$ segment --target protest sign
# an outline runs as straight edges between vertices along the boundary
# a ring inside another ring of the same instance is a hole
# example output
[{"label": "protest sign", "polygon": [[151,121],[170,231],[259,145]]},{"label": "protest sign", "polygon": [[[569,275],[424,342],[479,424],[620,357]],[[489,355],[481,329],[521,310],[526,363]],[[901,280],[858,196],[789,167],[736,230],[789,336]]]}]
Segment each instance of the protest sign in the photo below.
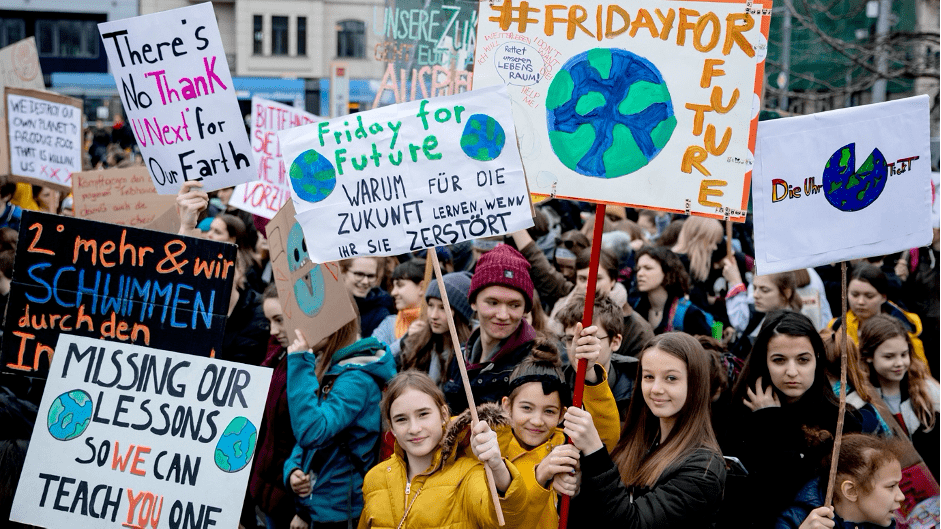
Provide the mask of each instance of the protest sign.
[{"label": "protest sign", "polygon": [[267,368],[197,357],[159,349],[63,334],[58,342],[12,506],[11,520],[44,527],[112,528],[179,527],[237,527],[272,372]]},{"label": "protest sign", "polygon": [[315,265],[309,258],[308,249],[301,226],[296,220],[293,203],[290,199],[266,227],[273,274],[278,290],[279,303],[282,308],[285,321],[283,325],[289,338],[293,340],[295,329],[300,330],[309,344],[316,344],[322,339],[332,334],[357,317],[349,295],[344,285],[339,265],[333,261]]},{"label": "protest sign", "polygon": [[[0,48],[0,87],[13,88],[22,88],[40,90],[45,88],[34,36]],[[0,144],[4,149],[8,146],[5,105],[0,105]],[[10,175],[9,161],[8,156],[0,156],[0,175]]]},{"label": "protest sign", "polygon": [[222,340],[233,281],[236,245],[30,211],[23,212],[4,330],[2,349],[3,370],[44,377],[48,371],[49,359],[61,332],[177,351],[202,356],[212,356],[219,348]]},{"label": "protest sign", "polygon": [[10,170],[11,174],[36,184],[48,186],[67,192],[71,191],[71,174],[82,169],[82,100],[40,90],[7,88],[5,94]]},{"label": "protest sign", "polygon": [[473,87],[505,84],[510,92],[524,167],[532,193],[722,218],[744,220],[769,23],[771,1],[679,1],[656,0],[628,5],[592,0],[567,7],[544,1],[499,0],[481,4]]},{"label": "protest sign", "polygon": [[247,137],[211,2],[132,18],[102,23],[98,26],[128,119],[159,194],[176,194],[185,180],[202,180],[206,191],[218,190],[255,179],[257,172],[251,159],[251,148]]},{"label": "protest sign", "polygon": [[471,239],[505,234],[532,226],[532,216],[526,184],[514,140],[516,135],[505,87],[500,86],[451,96],[394,105],[280,132],[279,137],[289,170],[294,206],[306,238],[318,243],[307,248],[313,261],[320,263],[364,255],[393,255]]},{"label": "protest sign", "polygon": [[277,131],[317,122],[322,118],[297,108],[253,96],[251,118],[251,141],[253,158],[258,171],[256,180],[236,186],[227,205],[270,219],[276,214],[290,197],[290,189],[280,147],[277,136]]},{"label": "protest sign", "polygon": [[371,107],[375,108],[391,94],[397,104],[431,97],[454,95],[471,89],[473,77],[472,69],[474,57],[478,3],[464,0],[398,0],[385,5],[382,21],[374,20],[373,27],[378,41],[374,49],[375,60],[388,63]]},{"label": "protest sign", "polygon": [[763,275],[854,259],[887,254],[929,244],[932,239],[928,96],[918,97],[760,123],[753,189],[754,197],[756,268]]},{"label": "protest sign", "polygon": [[91,171],[73,174],[72,179],[75,217],[120,225],[156,229],[152,224],[168,211],[172,211],[174,217],[179,217],[176,213],[176,196],[158,195],[154,187],[146,168],[142,166],[134,167]]}]

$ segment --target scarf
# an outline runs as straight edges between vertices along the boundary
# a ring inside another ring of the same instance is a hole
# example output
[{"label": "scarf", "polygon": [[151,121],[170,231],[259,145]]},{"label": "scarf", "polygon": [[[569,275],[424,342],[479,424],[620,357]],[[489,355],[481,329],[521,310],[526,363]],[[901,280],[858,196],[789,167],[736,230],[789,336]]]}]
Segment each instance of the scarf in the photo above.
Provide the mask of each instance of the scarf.
[{"label": "scarf", "polygon": [[409,327],[419,316],[421,307],[408,308],[398,311],[395,322],[394,331],[396,340],[405,335]]}]

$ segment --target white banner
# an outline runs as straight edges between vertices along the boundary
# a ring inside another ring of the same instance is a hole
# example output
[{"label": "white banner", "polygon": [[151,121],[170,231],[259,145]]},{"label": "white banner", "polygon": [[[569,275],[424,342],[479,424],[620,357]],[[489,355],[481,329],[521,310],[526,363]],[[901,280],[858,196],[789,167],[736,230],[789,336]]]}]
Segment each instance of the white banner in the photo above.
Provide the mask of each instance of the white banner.
[{"label": "white banner", "polygon": [[211,1],[195,5],[133,18],[102,23],[98,26],[128,119],[159,194],[176,194],[185,180],[202,180],[206,191],[221,189],[256,179],[257,174],[218,29]]},{"label": "white banner", "polygon": [[394,255],[425,248],[512,232],[532,226],[531,205],[515,140],[516,136],[507,91],[503,85],[456,95],[389,106],[280,132],[279,136],[290,176],[293,201],[306,240],[313,243],[307,246],[312,261],[320,263],[364,255]]},{"label": "white banner", "polygon": [[62,97],[51,93],[40,98],[11,93],[6,93],[10,164],[11,174],[62,187],[70,187],[72,173],[82,171],[81,117],[81,108],[60,101]]},{"label": "white banner", "polygon": [[761,122],[759,126],[753,188],[756,258],[757,271],[763,275],[896,252],[929,244],[932,237],[928,96],[919,96],[906,99],[790,118]]},{"label": "white banner", "polygon": [[270,369],[132,345],[60,334],[12,508],[11,520],[49,528],[180,527],[238,527],[239,520],[271,376]]},{"label": "white banner", "polygon": [[320,117],[300,109],[258,97],[252,97],[251,140],[253,158],[258,169],[257,180],[239,185],[235,188],[228,205],[266,218],[270,220],[291,196],[287,173],[276,131],[283,130],[320,121]]}]

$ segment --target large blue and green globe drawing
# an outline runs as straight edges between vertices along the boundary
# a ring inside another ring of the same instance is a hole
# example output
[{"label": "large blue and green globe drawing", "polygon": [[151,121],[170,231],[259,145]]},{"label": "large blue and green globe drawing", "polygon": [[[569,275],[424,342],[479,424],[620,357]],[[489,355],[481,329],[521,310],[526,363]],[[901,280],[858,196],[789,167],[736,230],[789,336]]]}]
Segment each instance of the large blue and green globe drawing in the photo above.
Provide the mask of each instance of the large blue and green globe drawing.
[{"label": "large blue and green globe drawing", "polygon": [[558,71],[548,89],[546,99],[548,134],[553,151],[565,166],[582,175],[603,178],[616,178],[640,170],[658,155],[670,139],[677,123],[669,90],[659,70],[647,59],[622,49],[610,48],[596,48],[574,56]]},{"label": "large blue and green globe drawing", "polygon": [[257,429],[248,419],[242,416],[234,418],[224,430],[215,447],[214,458],[215,463],[220,470],[230,473],[238,472],[249,464],[255,451],[257,438]]},{"label": "large blue and green globe drawing", "polygon": [[308,202],[320,202],[329,196],[333,191],[336,185],[336,171],[333,165],[325,157],[314,150],[310,149],[301,154],[293,161],[289,170],[290,183],[298,197]]},{"label": "large blue and green globe drawing", "polygon": [[47,418],[47,426],[50,433],[57,440],[66,441],[76,438],[84,432],[90,423],[93,411],[93,404],[90,395],[82,390],[72,390],[58,396],[50,406]]},{"label": "large blue and green globe drawing", "polygon": [[828,202],[837,209],[848,212],[858,211],[872,204],[882,193],[886,184],[888,173],[888,168],[884,156],[878,149],[874,149],[860,167],[856,170],[855,149],[855,143],[850,143],[833,153],[825,166],[822,179],[824,188],[824,194]]},{"label": "large blue and green globe drawing", "polygon": [[474,114],[467,121],[460,140],[461,147],[465,154],[472,159],[480,161],[490,161],[499,157],[506,142],[505,131],[497,120],[485,114]]}]

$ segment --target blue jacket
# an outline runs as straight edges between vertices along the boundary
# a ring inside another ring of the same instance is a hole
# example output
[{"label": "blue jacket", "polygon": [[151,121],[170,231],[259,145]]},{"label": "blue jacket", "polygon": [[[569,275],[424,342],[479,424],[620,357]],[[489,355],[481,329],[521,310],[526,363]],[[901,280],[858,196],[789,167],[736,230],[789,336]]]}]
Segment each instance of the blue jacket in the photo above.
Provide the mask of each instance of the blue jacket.
[{"label": "blue jacket", "polygon": [[365,338],[335,352],[321,388],[315,375],[316,357],[309,353],[293,353],[288,356],[287,392],[291,423],[297,442],[284,467],[284,481],[290,491],[289,476],[295,468],[314,473],[311,495],[297,499],[307,508],[313,521],[322,523],[344,521],[359,515],[363,507],[362,485],[365,471],[375,464],[376,447],[381,428],[380,411],[381,388],[395,375],[394,359],[386,346],[372,338]]},{"label": "blue jacket", "polygon": [[[791,506],[781,513],[775,525],[775,529],[797,529],[812,510],[824,505],[825,495],[820,478],[815,478],[806,484],[795,498]],[[835,524],[834,529],[884,529],[884,527],[869,523],[849,522],[843,520],[839,515],[835,514],[834,518]],[[897,523],[893,521],[889,528],[895,529]]]}]

